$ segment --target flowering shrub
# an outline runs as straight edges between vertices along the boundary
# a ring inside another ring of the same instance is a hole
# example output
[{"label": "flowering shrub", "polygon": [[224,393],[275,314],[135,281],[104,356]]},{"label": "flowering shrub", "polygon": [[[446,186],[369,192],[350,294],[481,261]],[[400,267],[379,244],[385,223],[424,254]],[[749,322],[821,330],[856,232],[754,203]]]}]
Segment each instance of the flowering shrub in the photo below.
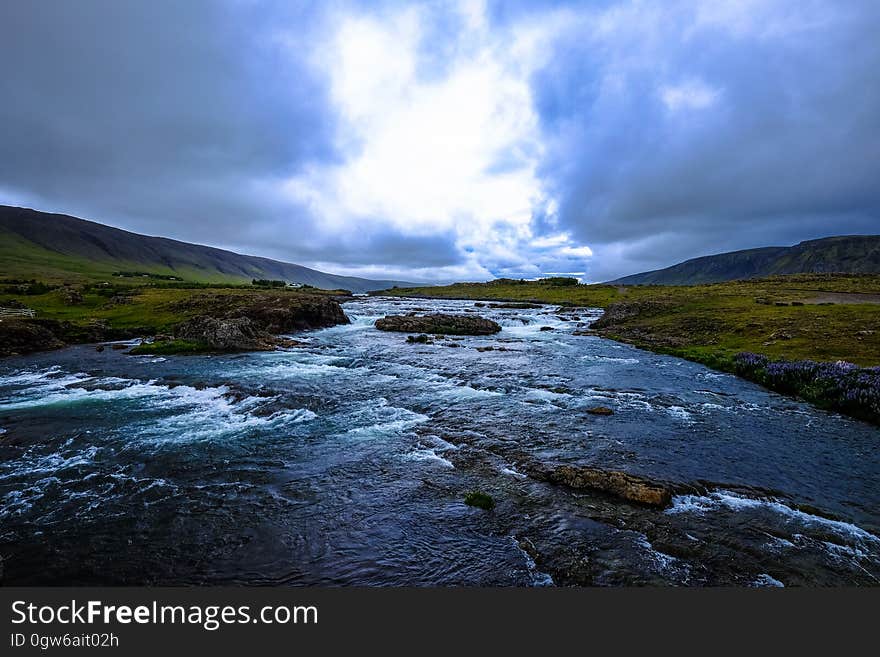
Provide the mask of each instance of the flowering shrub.
[{"label": "flowering shrub", "polygon": [[880,425],[880,367],[863,368],[848,362],[838,361],[833,363],[804,360],[800,361],[773,361],[759,354],[744,352],[734,356],[734,369],[735,373],[781,393],[795,395],[823,407],[839,411]]}]

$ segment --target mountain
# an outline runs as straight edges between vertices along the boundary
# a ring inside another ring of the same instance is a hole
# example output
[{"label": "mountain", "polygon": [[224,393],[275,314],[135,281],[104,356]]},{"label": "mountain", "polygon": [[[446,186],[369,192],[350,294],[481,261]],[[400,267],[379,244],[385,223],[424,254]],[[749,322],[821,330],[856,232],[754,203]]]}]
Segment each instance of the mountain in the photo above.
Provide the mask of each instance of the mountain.
[{"label": "mountain", "polygon": [[18,207],[0,206],[0,277],[49,279],[56,280],[108,278],[116,272],[133,272],[177,277],[190,281],[225,283],[240,283],[258,279],[284,280],[325,289],[345,289],[357,292],[386,289],[394,286],[407,287],[415,284],[400,281],[368,279],[330,274],[298,265],[165,238],[146,236],[66,215],[47,213]]},{"label": "mountain", "polygon": [[668,285],[690,285],[798,273],[880,273],[880,235],[862,236],[855,235],[830,237],[802,242],[791,247],[768,247],[736,251],[691,259],[666,268],[627,276],[610,282],[616,284],[645,285],[649,284]]}]

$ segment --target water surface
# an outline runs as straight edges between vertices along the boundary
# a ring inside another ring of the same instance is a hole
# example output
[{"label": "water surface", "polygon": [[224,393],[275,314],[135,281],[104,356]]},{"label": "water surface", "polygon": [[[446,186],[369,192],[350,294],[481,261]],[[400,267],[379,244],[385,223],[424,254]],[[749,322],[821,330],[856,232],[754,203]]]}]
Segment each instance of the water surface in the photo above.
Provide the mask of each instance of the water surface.
[{"label": "water surface", "polygon": [[[6,584],[121,584],[264,583],[374,585],[564,585],[568,584],[773,585],[877,584],[880,577],[880,430],[809,406],[701,366],[591,336],[571,335],[599,312],[559,315],[555,306],[527,310],[476,308],[473,302],[370,298],[344,304],[353,324],[299,335],[308,346],[285,351],[224,356],[141,357],[85,346],[0,362],[0,544]],[[526,463],[590,465],[627,471],[685,485],[665,511],[635,507],[603,495],[568,490],[527,477]],[[384,314],[427,311],[478,312],[503,324],[501,334],[412,345],[400,334],[378,332],[371,324]],[[467,507],[462,496],[474,488],[491,493],[498,503],[491,513]],[[585,410],[598,404],[615,410],[613,417],[591,416]]]}]

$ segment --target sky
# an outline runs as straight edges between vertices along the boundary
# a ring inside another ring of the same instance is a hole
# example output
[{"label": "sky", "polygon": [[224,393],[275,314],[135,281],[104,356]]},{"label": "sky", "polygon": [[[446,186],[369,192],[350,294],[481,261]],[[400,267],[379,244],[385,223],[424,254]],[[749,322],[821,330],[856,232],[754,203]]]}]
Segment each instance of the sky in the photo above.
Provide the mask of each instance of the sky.
[{"label": "sky", "polygon": [[544,2],[462,0],[458,2],[302,2],[243,0],[34,2],[5,3],[0,11],[0,202],[79,216],[127,229],[276,258],[342,274],[427,282],[573,274],[585,281],[602,281],[712,253],[845,234],[880,234],[880,3],[858,0],[695,0]]}]

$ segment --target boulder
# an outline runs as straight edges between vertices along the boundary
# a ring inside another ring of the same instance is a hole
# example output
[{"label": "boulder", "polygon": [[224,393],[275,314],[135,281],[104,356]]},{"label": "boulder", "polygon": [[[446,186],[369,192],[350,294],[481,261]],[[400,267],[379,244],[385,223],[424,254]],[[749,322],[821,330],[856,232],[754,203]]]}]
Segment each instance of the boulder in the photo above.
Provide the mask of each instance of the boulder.
[{"label": "boulder", "polygon": [[563,465],[544,472],[540,478],[553,483],[567,486],[574,489],[587,489],[600,491],[623,499],[629,502],[662,508],[668,506],[672,497],[672,490],[667,484],[619,471],[598,469],[593,467]]},{"label": "boulder", "polygon": [[220,351],[236,351],[269,350],[274,349],[278,343],[277,339],[269,333],[263,330],[252,320],[246,317],[241,317],[229,319],[221,319],[205,316],[200,316],[179,324],[175,329],[174,338],[204,344],[210,349]]},{"label": "boulder", "polygon": [[596,406],[585,410],[588,414],[605,416],[609,416],[613,414],[613,410],[607,407],[601,406]]},{"label": "boulder", "polygon": [[409,316],[401,315],[384,317],[375,322],[376,329],[385,331],[402,332],[419,334],[462,335],[489,335],[501,331],[501,326],[495,322],[476,315],[455,315],[436,313],[420,316]]},{"label": "boulder", "polygon": [[349,324],[350,320],[344,313],[339,303],[334,299],[322,296],[290,295],[261,299],[230,312],[228,317],[240,317],[249,319],[262,329],[274,334],[287,333],[303,330],[329,327],[341,324]]},{"label": "boulder", "polygon": [[337,300],[325,295],[292,293],[235,295],[227,294],[201,293],[173,305],[173,310],[182,314],[195,317],[204,316],[220,319],[246,318],[254,322],[257,327],[271,334],[290,333],[297,331],[329,327],[350,322]]},{"label": "boulder", "polygon": [[76,305],[83,303],[83,297],[81,291],[75,288],[66,287],[61,290],[61,297],[64,304],[69,306]]}]

